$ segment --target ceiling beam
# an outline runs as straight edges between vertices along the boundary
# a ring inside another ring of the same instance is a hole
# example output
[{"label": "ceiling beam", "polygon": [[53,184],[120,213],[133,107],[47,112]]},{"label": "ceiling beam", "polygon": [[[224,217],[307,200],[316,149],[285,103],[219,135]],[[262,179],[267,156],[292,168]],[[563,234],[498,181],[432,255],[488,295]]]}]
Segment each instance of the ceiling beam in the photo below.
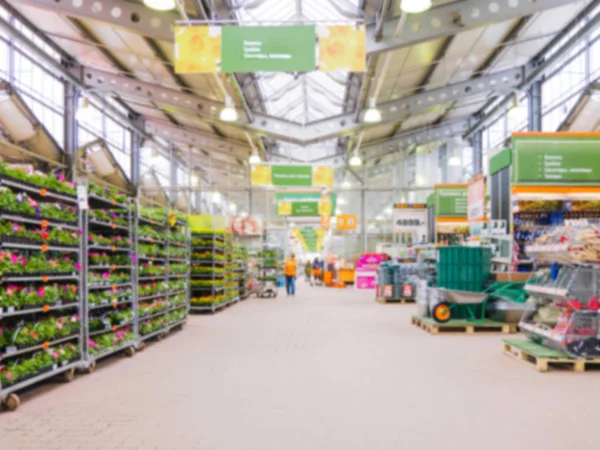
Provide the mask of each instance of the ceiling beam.
[{"label": "ceiling beam", "polygon": [[[257,122],[245,124],[238,122],[245,130],[262,134],[265,129],[274,130],[268,135],[283,141],[303,145],[313,144],[348,134],[354,130],[361,130],[387,123],[397,122],[425,111],[434,106],[481,94],[488,94],[488,99],[510,93],[524,80],[524,69],[520,67],[480,77],[462,82],[424,91],[398,99],[383,103],[378,106],[382,112],[383,121],[377,124],[358,124],[354,122],[352,112],[308,124],[306,127],[296,123],[288,123],[279,119],[265,116]],[[167,110],[175,110],[196,115],[209,123],[219,122],[220,103],[174,89],[167,88],[150,83],[134,80],[129,77],[83,66],[81,76],[88,87],[95,89],[115,92],[124,97],[150,101],[162,106]]]},{"label": "ceiling beam", "polygon": [[[367,52],[369,56],[430,40],[451,35],[462,31],[487,25],[493,23],[517,18],[578,1],[579,0],[499,1],[482,4],[480,0],[465,0],[439,6],[421,14],[408,16],[403,33],[399,36],[395,36],[397,19],[384,21],[380,41],[376,41],[377,25],[372,25],[367,28]],[[101,2],[82,2],[47,0],[19,0],[19,4],[26,4],[78,18],[98,20],[150,38],[173,43],[173,23],[181,18],[173,12],[162,12],[151,10],[141,4],[119,0],[105,0]],[[332,139],[368,126],[360,122],[355,122],[353,113],[311,123],[307,127],[263,114],[253,112],[254,120],[241,119],[236,125],[248,131],[280,140],[305,145]],[[402,120],[407,115],[401,109],[397,109],[398,114],[389,117],[391,121]]]},{"label": "ceiling beam", "polygon": [[177,144],[182,144],[210,152],[217,152],[238,159],[245,161],[250,155],[250,147],[243,143],[239,143],[224,139],[211,134],[176,126],[171,124],[166,124],[150,121],[146,121],[145,127],[147,132],[155,136]]},{"label": "ceiling beam", "polygon": [[367,54],[371,55],[398,49],[426,41],[449,36],[468,30],[537,13],[543,11],[579,1],[577,0],[546,0],[530,1],[532,0],[483,2],[480,0],[463,0],[438,6],[420,14],[409,14],[402,35],[394,37],[397,25],[397,20],[389,20],[384,23],[381,41],[376,41],[376,25],[367,26]]}]

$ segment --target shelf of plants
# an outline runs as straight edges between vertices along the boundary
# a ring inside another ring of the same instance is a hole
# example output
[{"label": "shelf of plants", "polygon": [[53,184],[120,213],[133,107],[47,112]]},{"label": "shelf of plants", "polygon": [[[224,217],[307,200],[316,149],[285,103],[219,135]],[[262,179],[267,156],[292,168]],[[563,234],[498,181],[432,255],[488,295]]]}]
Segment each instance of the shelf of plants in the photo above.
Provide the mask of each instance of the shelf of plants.
[{"label": "shelf of plants", "polygon": [[62,373],[67,381],[72,380],[75,370],[81,363],[80,351],[84,338],[81,322],[83,304],[80,298],[82,254],[80,233],[82,222],[77,205],[75,188],[58,173],[45,173],[0,164],[0,323],[0,399],[6,408],[14,411],[20,403],[16,391]]},{"label": "shelf of plants", "polygon": [[189,249],[186,224],[183,220],[172,213],[168,216],[162,208],[146,208],[140,210],[138,217],[138,246],[137,250],[138,270],[137,276],[138,294],[138,320],[137,327],[141,342],[156,336],[160,338],[172,328],[182,325],[187,320],[188,308],[188,263]]},{"label": "shelf of plants", "polygon": [[88,200],[87,223],[84,229],[84,241],[88,244],[86,249],[87,259],[84,276],[87,289],[85,300],[84,324],[87,328],[86,340],[82,353],[84,362],[90,371],[94,369],[97,360],[124,349],[129,357],[134,354],[137,343],[137,335],[134,330],[135,322],[134,276],[132,230],[133,225],[132,202],[128,197],[113,188],[88,183]]},{"label": "shelf of plants", "polygon": [[282,270],[284,258],[283,252],[281,249],[265,246],[262,250],[258,252],[256,260],[258,265],[258,284],[257,295],[260,297],[276,297],[278,289],[278,280],[282,275]]},{"label": "shelf of plants", "polygon": [[600,235],[589,219],[566,220],[564,224],[550,229],[534,230],[537,237],[525,247],[525,253],[545,267],[540,271],[541,275],[525,286],[532,307],[525,313],[520,323],[520,328],[536,343],[562,351],[574,358],[600,358],[600,270]]},{"label": "shelf of plants", "polygon": [[238,274],[234,269],[235,265],[234,254],[234,247],[231,234],[229,233],[225,233],[225,299],[228,304],[239,301],[239,287]]},{"label": "shelf of plants", "polygon": [[247,299],[249,295],[248,286],[249,277],[248,272],[248,251],[246,247],[240,244],[235,244],[233,252],[233,270],[237,278],[239,299],[243,300]]},{"label": "shelf of plants", "polygon": [[226,253],[226,234],[224,230],[199,230],[192,233],[191,242],[191,255],[190,308],[192,312],[215,312],[230,303],[226,298],[226,266],[227,262]]}]

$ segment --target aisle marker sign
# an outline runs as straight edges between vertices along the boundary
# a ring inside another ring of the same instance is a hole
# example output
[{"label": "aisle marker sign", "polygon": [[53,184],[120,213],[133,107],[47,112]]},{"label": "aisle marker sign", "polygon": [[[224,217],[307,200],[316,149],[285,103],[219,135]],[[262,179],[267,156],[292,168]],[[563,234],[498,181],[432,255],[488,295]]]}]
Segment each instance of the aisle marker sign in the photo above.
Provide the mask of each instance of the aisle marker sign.
[{"label": "aisle marker sign", "polygon": [[485,218],[485,186],[484,179],[482,174],[479,174],[469,181],[468,192],[468,214],[467,216],[468,220],[473,222],[481,220]]},{"label": "aisle marker sign", "polygon": [[435,188],[435,193],[436,217],[449,217],[466,218],[467,216],[468,203],[467,194],[467,185],[437,185]]},{"label": "aisle marker sign", "polygon": [[331,187],[333,184],[333,168],[329,166],[291,165],[251,165],[251,182],[252,186],[267,186],[290,187]]},{"label": "aisle marker sign", "polygon": [[519,133],[512,137],[513,153],[513,184],[563,184],[567,183],[596,184],[600,181],[600,134],[574,134],[570,135],[560,134],[552,135]]},{"label": "aisle marker sign", "polygon": [[175,45],[174,52],[176,73],[300,72],[308,72],[317,70],[329,72],[339,70],[357,72],[366,72],[366,29],[364,25],[320,25],[242,26],[238,25],[220,26],[176,26],[174,30]]}]

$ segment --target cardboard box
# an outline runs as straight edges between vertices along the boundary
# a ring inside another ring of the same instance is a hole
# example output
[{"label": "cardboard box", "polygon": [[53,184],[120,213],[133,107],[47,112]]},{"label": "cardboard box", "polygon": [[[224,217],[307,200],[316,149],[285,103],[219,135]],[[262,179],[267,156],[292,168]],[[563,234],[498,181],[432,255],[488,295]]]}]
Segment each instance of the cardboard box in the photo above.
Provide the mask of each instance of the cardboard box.
[{"label": "cardboard box", "polygon": [[500,282],[526,282],[533,276],[533,272],[496,272],[498,273],[493,273],[493,277],[495,281]]}]

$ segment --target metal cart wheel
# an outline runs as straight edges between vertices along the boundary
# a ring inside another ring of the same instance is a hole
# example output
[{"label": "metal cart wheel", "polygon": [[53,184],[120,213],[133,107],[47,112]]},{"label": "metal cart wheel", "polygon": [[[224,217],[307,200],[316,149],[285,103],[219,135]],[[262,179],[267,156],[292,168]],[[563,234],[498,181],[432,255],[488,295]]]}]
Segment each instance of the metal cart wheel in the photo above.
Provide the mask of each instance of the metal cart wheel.
[{"label": "metal cart wheel", "polygon": [[146,343],[142,341],[142,342],[139,343],[138,346],[137,350],[141,352],[142,351],[144,351],[146,347]]},{"label": "metal cart wheel", "polygon": [[16,410],[20,405],[20,399],[18,395],[14,393],[10,393],[2,402],[2,405],[6,410],[11,412]]},{"label": "metal cart wheel", "polygon": [[135,354],[135,348],[132,346],[128,347],[124,350],[125,355],[129,357],[133,357]]},{"label": "metal cart wheel", "polygon": [[95,360],[91,362],[86,369],[87,373],[90,374],[94,373],[96,368],[96,362]]},{"label": "metal cart wheel", "polygon": [[439,323],[445,323],[450,320],[452,315],[451,311],[451,307],[449,303],[444,301],[437,304],[433,309],[431,313],[434,320]]},{"label": "metal cart wheel", "polygon": [[71,368],[71,369],[63,373],[63,378],[65,382],[70,382],[74,380],[75,374],[75,368]]}]

